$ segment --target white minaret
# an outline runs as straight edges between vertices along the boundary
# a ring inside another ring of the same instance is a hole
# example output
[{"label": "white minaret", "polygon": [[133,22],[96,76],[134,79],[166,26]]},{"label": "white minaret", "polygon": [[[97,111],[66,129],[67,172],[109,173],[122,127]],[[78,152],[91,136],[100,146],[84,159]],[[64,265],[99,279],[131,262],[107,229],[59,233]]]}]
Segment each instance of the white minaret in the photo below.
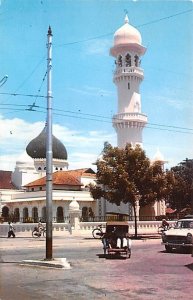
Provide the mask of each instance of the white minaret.
[{"label": "white minaret", "polygon": [[142,41],[141,36],[138,30],[129,24],[129,20],[126,14],[125,20],[125,24],[114,33],[114,46],[110,49],[110,53],[115,59],[116,68],[114,73],[113,82],[117,85],[118,99],[118,113],[113,116],[113,126],[117,133],[117,143],[118,147],[123,148],[127,143],[131,143],[134,146],[139,143],[142,147],[142,131],[147,122],[147,116],[141,113],[141,97],[139,89],[140,84],[144,77],[143,75],[143,71],[140,67],[140,57],[146,52],[146,48],[141,45]]}]

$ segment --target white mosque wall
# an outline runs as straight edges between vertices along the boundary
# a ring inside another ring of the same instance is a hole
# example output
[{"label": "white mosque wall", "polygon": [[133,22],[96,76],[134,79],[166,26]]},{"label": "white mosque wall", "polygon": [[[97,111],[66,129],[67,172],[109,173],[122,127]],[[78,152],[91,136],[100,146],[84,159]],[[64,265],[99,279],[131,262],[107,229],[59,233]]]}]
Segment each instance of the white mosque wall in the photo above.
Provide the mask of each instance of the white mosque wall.
[{"label": "white mosque wall", "polygon": [[[83,200],[86,201],[93,201],[95,200],[91,197],[90,192],[86,191],[79,191],[61,190],[53,190],[52,196],[53,198],[53,200],[64,201],[71,201],[75,198],[78,202]],[[46,191],[34,191],[32,192],[23,192],[19,194],[16,193],[12,195],[12,200],[18,201],[19,202],[20,200],[33,201],[31,200],[35,201],[41,199],[46,199]]]},{"label": "white mosque wall", "polygon": [[14,172],[12,174],[12,181],[15,186],[19,189],[20,189],[27,184],[39,178],[39,175],[34,169],[30,170],[24,169],[22,170],[18,168],[15,168]]},{"label": "white mosque wall", "polygon": [[[16,165],[11,177],[12,182],[15,186],[16,188],[21,189],[22,189],[23,186],[39,178],[39,174],[38,173],[35,169],[33,160],[26,155],[26,161],[22,160],[18,160],[16,163]],[[22,157],[22,159],[25,159],[25,157]]]},{"label": "white mosque wall", "polygon": [[[75,235],[86,236],[92,238],[92,230],[98,225],[103,225],[105,228],[106,222],[80,222],[80,229],[74,233],[73,232],[70,228],[68,220],[64,223],[53,223],[53,235],[63,235],[65,236],[66,234],[70,235],[77,234]],[[138,221],[137,224],[137,229],[138,235],[158,235],[158,229],[160,225],[161,227],[161,221]],[[16,236],[31,236],[31,232],[34,228],[34,226],[38,223],[15,223],[14,226],[16,230]],[[7,237],[8,228],[8,224],[4,223],[5,224],[0,224],[0,236],[2,237],[6,236]],[[132,220],[128,222],[129,228],[129,234],[134,235],[135,233],[135,224]],[[170,226],[174,226],[174,225],[176,221],[169,221]]]},{"label": "white mosque wall", "polygon": [[84,177],[84,176],[80,178],[81,182],[81,183],[85,189],[86,186],[87,188],[89,184],[94,184],[95,186],[96,182],[95,179],[87,177]]}]

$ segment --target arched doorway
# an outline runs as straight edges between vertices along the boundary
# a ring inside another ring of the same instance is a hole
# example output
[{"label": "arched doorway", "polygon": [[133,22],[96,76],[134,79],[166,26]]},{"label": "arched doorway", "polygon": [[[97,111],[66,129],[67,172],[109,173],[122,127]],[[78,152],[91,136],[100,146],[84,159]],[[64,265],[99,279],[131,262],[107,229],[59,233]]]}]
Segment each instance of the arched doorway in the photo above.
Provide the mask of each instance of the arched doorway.
[{"label": "arched doorway", "polygon": [[57,206],[57,222],[60,222],[58,223],[63,222],[64,222],[64,216],[63,207],[59,206],[58,208]]},{"label": "arched doorway", "polygon": [[88,221],[88,217],[89,213],[88,207],[83,207],[82,210],[82,220],[84,221]]},{"label": "arched doorway", "polygon": [[20,215],[19,208],[15,208],[14,211],[14,220],[15,222],[19,222],[20,220]]},{"label": "arched doorway", "polygon": [[28,208],[26,207],[24,208],[23,209],[23,221],[24,223],[28,221],[29,214],[28,213]]},{"label": "arched doorway", "polygon": [[94,221],[94,217],[95,217],[94,213],[91,207],[89,207],[88,212],[89,221]]},{"label": "arched doorway", "polygon": [[154,221],[155,219],[155,211],[154,204],[150,203],[152,204],[149,204],[144,207],[140,207],[139,216],[139,220],[142,221]]},{"label": "arched doorway", "polygon": [[9,217],[9,208],[6,206],[5,205],[2,209],[2,216],[5,222],[8,221]]},{"label": "arched doorway", "polygon": [[41,221],[44,222],[46,222],[46,209],[45,205],[42,209]]},{"label": "arched doorway", "polygon": [[32,210],[32,218],[34,223],[35,221],[35,223],[39,221],[38,218],[38,208],[37,207],[33,207]]}]

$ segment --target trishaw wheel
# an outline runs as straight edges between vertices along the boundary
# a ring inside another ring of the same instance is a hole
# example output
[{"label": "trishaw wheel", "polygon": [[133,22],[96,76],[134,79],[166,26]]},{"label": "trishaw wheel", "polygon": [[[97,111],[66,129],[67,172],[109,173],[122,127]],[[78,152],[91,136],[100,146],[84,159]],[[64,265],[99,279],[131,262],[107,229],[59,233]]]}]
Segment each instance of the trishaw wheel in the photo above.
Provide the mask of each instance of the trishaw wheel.
[{"label": "trishaw wheel", "polygon": [[32,237],[37,238],[39,237],[39,235],[37,231],[35,230],[33,230],[32,233]]},{"label": "trishaw wheel", "polygon": [[96,239],[101,239],[103,234],[101,230],[97,228],[95,228],[92,232],[93,238]]}]

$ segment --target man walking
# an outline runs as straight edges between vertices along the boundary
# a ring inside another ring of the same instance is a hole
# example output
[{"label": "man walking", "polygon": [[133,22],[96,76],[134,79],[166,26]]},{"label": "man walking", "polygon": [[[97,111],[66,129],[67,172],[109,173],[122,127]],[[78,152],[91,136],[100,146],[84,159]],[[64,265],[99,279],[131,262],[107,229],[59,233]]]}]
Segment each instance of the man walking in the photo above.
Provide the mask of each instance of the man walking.
[{"label": "man walking", "polygon": [[9,239],[12,235],[13,238],[15,238],[15,233],[14,232],[15,228],[14,228],[12,223],[11,222],[7,223],[9,224],[8,237]]}]

